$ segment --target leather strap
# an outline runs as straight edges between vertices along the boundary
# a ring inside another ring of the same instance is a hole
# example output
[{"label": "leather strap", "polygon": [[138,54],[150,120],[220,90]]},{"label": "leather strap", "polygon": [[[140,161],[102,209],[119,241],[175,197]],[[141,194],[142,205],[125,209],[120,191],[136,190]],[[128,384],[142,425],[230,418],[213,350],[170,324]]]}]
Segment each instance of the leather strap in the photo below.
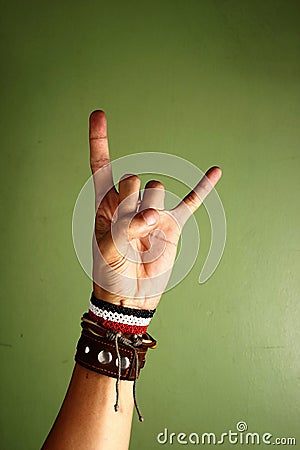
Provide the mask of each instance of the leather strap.
[{"label": "leather strap", "polygon": [[[77,351],[75,357],[75,361],[82,366],[88,369],[113,378],[118,378],[118,356],[116,346],[114,341],[110,340],[106,337],[107,329],[101,327],[97,324],[82,322],[83,330],[77,345]],[[141,346],[135,347],[126,345],[118,340],[118,346],[121,359],[121,380],[135,381],[136,375],[135,352],[138,360],[138,366],[137,377],[145,364],[145,358],[148,348],[152,348],[156,345],[156,341],[148,334],[143,336]]]}]

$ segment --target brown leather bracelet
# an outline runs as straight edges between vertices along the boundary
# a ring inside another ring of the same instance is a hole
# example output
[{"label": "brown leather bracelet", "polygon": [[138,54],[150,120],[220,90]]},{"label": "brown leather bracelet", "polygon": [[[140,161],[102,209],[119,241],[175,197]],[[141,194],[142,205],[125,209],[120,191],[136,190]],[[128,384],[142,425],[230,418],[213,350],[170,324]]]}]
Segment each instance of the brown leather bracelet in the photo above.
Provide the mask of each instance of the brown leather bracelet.
[{"label": "brown leather bracelet", "polygon": [[[126,335],[118,332],[118,345],[116,346],[115,341],[110,339],[112,332],[97,324],[91,321],[87,315],[84,315],[82,319],[82,333],[77,345],[77,351],[75,357],[75,361],[82,366],[88,369],[107,376],[115,378],[119,377],[118,361],[121,360],[121,368],[120,379],[125,380],[134,381],[138,376],[145,363],[145,358],[148,348],[154,348],[157,342],[148,334],[138,337]],[[136,355],[137,357],[138,366],[136,369]],[[130,344],[124,344],[130,340]]]},{"label": "brown leather bracelet", "polygon": [[156,348],[156,341],[147,333],[140,335],[129,335],[104,327],[98,323],[91,320],[89,314],[84,314],[82,318],[82,333],[77,345],[77,351],[75,357],[75,361],[80,365],[90,370],[116,379],[116,400],[114,406],[116,412],[119,408],[119,381],[124,380],[133,381],[133,395],[135,407],[140,421],[144,420],[139,407],[136,396],[136,381],[140,373],[140,369],[144,367],[145,363],[145,358],[148,348]]}]

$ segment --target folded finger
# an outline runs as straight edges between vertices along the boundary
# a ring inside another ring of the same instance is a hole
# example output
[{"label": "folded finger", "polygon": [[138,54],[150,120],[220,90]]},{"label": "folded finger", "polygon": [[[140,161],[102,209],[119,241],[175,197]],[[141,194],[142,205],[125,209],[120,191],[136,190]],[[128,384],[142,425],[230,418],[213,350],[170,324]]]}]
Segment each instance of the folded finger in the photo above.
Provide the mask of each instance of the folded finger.
[{"label": "folded finger", "polygon": [[119,182],[119,202],[118,215],[135,213],[137,211],[139,198],[140,180],[138,176],[130,174],[122,176]]},{"label": "folded finger", "polygon": [[154,180],[150,180],[146,185],[144,190],[143,195],[142,201],[140,206],[140,210],[151,208],[162,210],[164,209],[164,202],[165,192],[163,184],[158,181]]}]

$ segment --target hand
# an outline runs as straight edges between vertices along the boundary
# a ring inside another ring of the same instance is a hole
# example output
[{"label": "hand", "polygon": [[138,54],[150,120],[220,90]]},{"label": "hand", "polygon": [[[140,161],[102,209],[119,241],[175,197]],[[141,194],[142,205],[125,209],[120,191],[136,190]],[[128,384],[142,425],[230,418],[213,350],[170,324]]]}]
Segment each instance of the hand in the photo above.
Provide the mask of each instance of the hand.
[{"label": "hand", "polygon": [[120,179],[117,191],[114,185],[110,161],[107,134],[106,117],[104,111],[94,111],[90,117],[90,162],[94,180],[96,203],[95,234],[93,241],[93,283],[94,293],[96,297],[109,302],[133,308],[152,309],[156,307],[169,279],[176,255],[176,251],[182,227],[191,214],[197,209],[221,177],[221,169],[217,167],[212,167],[192,191],[173,209],[169,211],[164,209],[164,186],[158,181],[152,180],[146,184],[142,199],[140,201],[140,180],[137,175],[127,174]]}]

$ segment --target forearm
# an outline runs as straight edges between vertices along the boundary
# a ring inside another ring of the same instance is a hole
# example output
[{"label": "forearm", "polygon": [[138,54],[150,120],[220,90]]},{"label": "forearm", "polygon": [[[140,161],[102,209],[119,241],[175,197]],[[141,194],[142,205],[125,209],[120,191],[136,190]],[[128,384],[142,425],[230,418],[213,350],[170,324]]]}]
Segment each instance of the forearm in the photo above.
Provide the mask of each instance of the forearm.
[{"label": "forearm", "polygon": [[124,450],[128,449],[133,411],[132,382],[128,381],[120,381],[120,407],[117,413],[114,409],[116,379],[90,371],[76,364],[67,394],[57,418],[42,449],[43,450],[69,450],[73,449],[80,450]]}]

